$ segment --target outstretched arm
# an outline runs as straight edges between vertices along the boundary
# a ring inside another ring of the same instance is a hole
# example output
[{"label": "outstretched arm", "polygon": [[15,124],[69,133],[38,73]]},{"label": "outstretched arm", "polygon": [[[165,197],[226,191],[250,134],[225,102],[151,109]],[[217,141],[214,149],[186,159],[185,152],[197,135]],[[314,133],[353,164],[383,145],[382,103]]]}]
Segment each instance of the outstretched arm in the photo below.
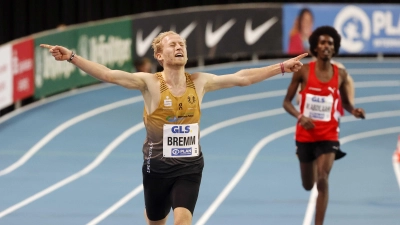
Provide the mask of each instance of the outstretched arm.
[{"label": "outstretched arm", "polygon": [[44,44],[40,44],[41,47],[49,49],[49,51],[52,55],[57,61],[67,61],[73,64],[82,70],[95,78],[103,81],[120,85],[126,88],[133,89],[143,90],[147,87],[142,77],[146,74],[142,73],[129,73],[124,71],[118,70],[112,70],[102,65],[88,60],[82,57],[77,55],[70,50],[64,47],[60,46],[55,46]]},{"label": "outstretched arm", "polygon": [[303,64],[299,61],[303,58],[309,54],[305,53],[298,56],[278,64],[272,65],[266,67],[258,68],[247,69],[241,70],[233,74],[223,75],[219,76],[213,75],[208,75],[207,80],[205,84],[205,92],[213,91],[221,89],[226,88],[237,86],[247,86],[256,83],[260,82],[273,76],[287,72],[295,72],[299,70]]}]

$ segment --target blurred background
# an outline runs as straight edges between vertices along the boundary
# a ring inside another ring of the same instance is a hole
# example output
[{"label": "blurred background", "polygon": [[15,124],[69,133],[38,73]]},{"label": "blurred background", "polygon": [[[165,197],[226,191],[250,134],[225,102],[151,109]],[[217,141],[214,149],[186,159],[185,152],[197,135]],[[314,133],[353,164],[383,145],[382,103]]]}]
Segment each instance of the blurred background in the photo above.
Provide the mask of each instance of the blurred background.
[{"label": "blurred background", "polygon": [[[111,0],[63,0],[55,1],[45,0],[41,1],[27,0],[3,0],[0,4],[0,51],[2,52],[0,76],[0,116],[32,102],[64,91],[98,82],[70,65],[66,65],[62,68],[50,68],[51,60],[41,49],[37,48],[38,44],[43,43],[63,45],[75,50],[81,55],[90,59],[104,64],[111,68],[132,71],[138,70],[138,65],[145,57],[150,66],[144,67],[153,72],[162,69],[154,61],[148,43],[157,33],[168,30],[174,30],[186,38],[188,42],[189,61],[187,67],[200,66],[235,61],[266,59],[291,56],[308,50],[307,38],[314,28],[321,25],[335,26],[343,36],[341,56],[399,56],[399,30],[398,23],[399,5],[390,5],[390,1],[382,1],[378,4],[365,4],[371,1],[348,1],[348,5],[325,1],[323,5],[318,1],[245,1],[235,0],[225,1],[219,0],[167,1],[159,0],[137,1]],[[217,40],[213,33],[220,27],[226,33]],[[109,51],[116,48],[123,49],[117,54]],[[255,27],[261,28],[257,33]]]}]

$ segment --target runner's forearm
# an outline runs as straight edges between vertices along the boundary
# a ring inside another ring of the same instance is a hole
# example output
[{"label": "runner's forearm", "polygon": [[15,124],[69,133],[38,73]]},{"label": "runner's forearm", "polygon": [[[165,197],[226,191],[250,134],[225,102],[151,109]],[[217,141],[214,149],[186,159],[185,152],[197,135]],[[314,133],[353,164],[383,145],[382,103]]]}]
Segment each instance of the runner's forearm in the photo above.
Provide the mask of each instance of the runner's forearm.
[{"label": "runner's forearm", "polygon": [[107,82],[112,82],[112,76],[111,78],[108,72],[112,70],[102,65],[88,60],[78,55],[75,55],[75,56],[71,62],[73,64],[83,71],[97,79]]}]

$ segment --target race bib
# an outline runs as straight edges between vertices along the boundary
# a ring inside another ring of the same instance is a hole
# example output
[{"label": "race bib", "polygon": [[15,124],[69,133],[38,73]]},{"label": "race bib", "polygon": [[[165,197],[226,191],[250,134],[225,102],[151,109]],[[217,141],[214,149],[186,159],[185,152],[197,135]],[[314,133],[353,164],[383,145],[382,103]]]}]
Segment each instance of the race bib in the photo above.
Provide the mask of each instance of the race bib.
[{"label": "race bib", "polygon": [[198,141],[199,127],[197,123],[195,124],[165,124],[163,128],[163,157],[191,157],[199,155],[199,146]]},{"label": "race bib", "polygon": [[303,115],[310,118],[314,120],[323,121],[330,121],[331,119],[331,115],[333,103],[334,99],[333,99],[332,95],[326,96],[321,96],[309,94],[306,94],[305,104],[304,106]]}]

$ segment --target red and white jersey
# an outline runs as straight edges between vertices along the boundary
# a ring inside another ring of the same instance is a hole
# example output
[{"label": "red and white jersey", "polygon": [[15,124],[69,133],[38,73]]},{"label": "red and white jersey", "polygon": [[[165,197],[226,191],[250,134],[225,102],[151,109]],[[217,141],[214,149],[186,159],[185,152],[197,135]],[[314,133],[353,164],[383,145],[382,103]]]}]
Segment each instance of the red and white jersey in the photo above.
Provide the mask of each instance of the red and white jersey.
[{"label": "red and white jersey", "polygon": [[308,80],[304,89],[299,94],[301,95],[300,102],[300,112],[305,116],[312,119],[315,125],[314,129],[306,130],[297,122],[295,140],[302,142],[311,142],[327,140],[336,141],[338,140],[338,119],[340,115],[338,108],[340,97],[338,89],[339,85],[339,76],[338,67],[332,63],[333,69],[333,75],[329,82],[321,82],[317,77],[315,73],[315,62],[309,62],[309,71]]}]

